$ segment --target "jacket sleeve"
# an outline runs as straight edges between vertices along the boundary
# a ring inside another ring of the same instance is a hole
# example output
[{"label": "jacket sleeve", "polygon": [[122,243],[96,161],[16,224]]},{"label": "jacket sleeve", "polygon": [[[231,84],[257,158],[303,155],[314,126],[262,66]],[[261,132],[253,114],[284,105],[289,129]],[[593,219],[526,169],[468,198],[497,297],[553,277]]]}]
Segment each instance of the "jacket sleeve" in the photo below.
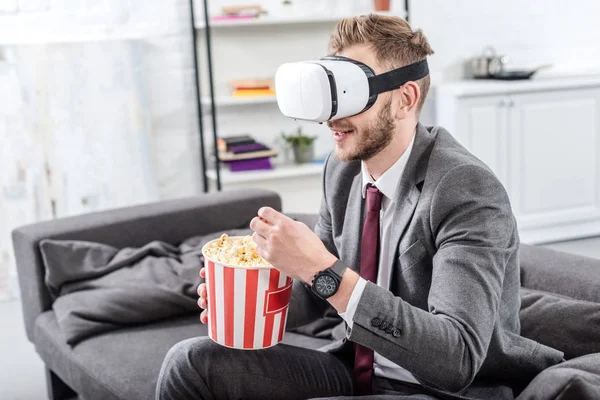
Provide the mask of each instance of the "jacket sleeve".
[{"label": "jacket sleeve", "polygon": [[[518,250],[518,236],[508,197],[502,185],[488,169],[473,165],[460,165],[447,172],[433,192],[430,211],[430,223],[437,250],[432,261],[432,278],[428,300],[428,311],[414,307],[385,289],[369,282],[366,287],[354,316],[354,324],[348,339],[368,347],[411,372],[419,381],[431,387],[457,392],[468,386],[473,380],[485,359],[498,313],[505,269],[508,259]],[[386,322],[387,331],[381,328],[382,321]]]},{"label": "jacket sleeve", "polygon": [[[301,333],[315,335],[342,322],[341,318],[329,303],[315,295],[305,283],[298,281],[294,281],[287,324],[287,329],[292,330],[313,323],[314,326],[306,327]],[[326,181],[327,167],[331,154],[325,160],[322,182],[323,188],[322,192],[323,194],[317,223],[315,227],[315,232],[322,241],[329,252],[339,257],[333,240],[331,222],[331,217],[327,201],[327,196],[325,183]]]}]

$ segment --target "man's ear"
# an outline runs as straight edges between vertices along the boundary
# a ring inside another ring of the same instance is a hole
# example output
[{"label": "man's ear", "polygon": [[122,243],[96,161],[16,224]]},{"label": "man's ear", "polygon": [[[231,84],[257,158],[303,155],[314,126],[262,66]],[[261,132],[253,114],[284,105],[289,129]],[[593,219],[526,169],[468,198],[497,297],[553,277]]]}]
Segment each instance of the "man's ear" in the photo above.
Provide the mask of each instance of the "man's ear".
[{"label": "man's ear", "polygon": [[409,81],[403,85],[403,86],[396,90],[397,96],[399,96],[399,100],[397,104],[395,116],[398,119],[404,119],[410,114],[412,110],[416,110],[417,105],[419,100],[421,96],[420,89],[419,85],[413,81]]}]

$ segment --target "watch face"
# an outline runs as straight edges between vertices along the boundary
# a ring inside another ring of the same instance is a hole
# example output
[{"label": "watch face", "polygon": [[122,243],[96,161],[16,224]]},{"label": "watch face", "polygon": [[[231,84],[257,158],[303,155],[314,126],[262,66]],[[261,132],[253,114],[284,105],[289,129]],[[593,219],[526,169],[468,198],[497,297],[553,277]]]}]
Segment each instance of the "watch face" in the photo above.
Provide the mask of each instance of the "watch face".
[{"label": "watch face", "polygon": [[337,288],[337,283],[331,276],[325,275],[321,275],[315,282],[315,289],[321,296],[326,297],[332,296],[336,292]]}]

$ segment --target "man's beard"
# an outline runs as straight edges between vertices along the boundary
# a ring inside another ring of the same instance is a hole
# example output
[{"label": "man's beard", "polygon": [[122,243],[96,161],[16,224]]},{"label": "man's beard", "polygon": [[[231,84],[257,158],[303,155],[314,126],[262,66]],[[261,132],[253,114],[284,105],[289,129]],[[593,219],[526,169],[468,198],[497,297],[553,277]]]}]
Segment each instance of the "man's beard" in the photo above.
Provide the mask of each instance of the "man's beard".
[{"label": "man's beard", "polygon": [[391,114],[391,98],[384,105],[377,114],[374,121],[359,132],[355,127],[351,135],[357,135],[353,140],[355,144],[353,148],[343,149],[336,146],[335,153],[338,159],[342,161],[366,161],[373,157],[385,148],[392,141],[395,127],[394,120]]}]

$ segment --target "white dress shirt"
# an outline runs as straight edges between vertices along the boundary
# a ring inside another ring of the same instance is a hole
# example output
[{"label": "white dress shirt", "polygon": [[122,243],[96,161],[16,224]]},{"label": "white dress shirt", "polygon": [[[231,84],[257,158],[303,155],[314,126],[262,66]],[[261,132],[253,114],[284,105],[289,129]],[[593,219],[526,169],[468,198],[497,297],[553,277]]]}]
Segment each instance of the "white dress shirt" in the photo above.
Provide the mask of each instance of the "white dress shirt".
[{"label": "white dress shirt", "polygon": [[[414,133],[411,142],[403,155],[375,182],[366,169],[364,161],[361,166],[362,176],[362,195],[365,199],[367,185],[371,184],[378,188],[383,194],[380,218],[380,238],[379,261],[377,281],[378,286],[389,290],[388,273],[392,265],[392,260],[389,260],[389,243],[396,200],[396,191],[412,149],[415,137]],[[374,375],[381,377],[414,383],[419,383],[410,372],[375,352],[374,357]],[[367,282],[364,278],[360,278],[351,295],[345,312],[339,314],[351,329],[353,325],[353,317]]]}]

